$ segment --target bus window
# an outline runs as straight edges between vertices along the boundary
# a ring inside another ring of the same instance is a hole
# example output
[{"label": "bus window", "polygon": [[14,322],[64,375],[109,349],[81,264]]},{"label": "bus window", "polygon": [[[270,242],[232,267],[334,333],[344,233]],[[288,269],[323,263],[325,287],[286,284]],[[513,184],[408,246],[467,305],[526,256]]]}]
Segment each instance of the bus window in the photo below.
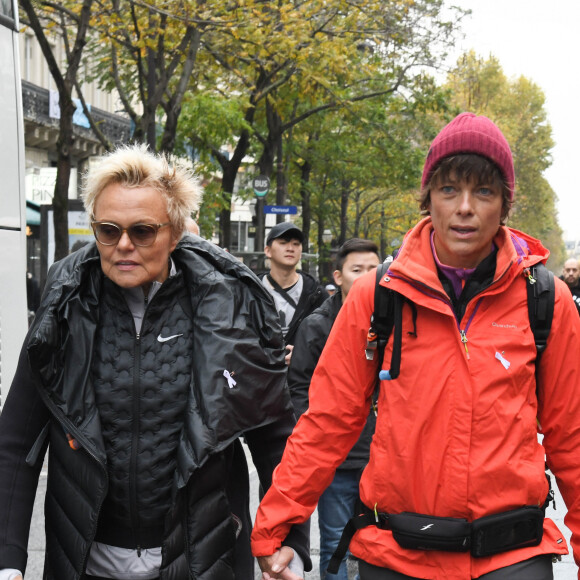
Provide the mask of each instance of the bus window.
[{"label": "bus window", "polygon": [[27,329],[26,280],[26,232],[24,184],[24,138],[21,91],[20,83],[16,2],[9,0],[0,0],[0,51],[2,62],[0,69],[0,170],[3,179],[0,185],[0,281],[0,375],[0,407],[4,402],[17,364],[19,352]]},{"label": "bus window", "polygon": [[6,26],[11,26],[13,29],[15,25],[15,8],[13,4],[13,0],[0,0],[0,16],[2,23]]},{"label": "bus window", "polygon": [[18,170],[21,151],[19,145],[19,138],[18,127],[22,117],[19,110],[21,97],[17,68],[15,70],[17,56],[12,49],[14,32],[0,25],[0,46],[4,48],[0,50],[4,60],[8,54],[11,66],[1,66],[0,71],[0,128],[0,151],[2,151],[2,158],[0,162],[2,169],[2,179],[0,201],[0,227],[21,228],[21,209],[22,201],[19,192],[20,176]]}]

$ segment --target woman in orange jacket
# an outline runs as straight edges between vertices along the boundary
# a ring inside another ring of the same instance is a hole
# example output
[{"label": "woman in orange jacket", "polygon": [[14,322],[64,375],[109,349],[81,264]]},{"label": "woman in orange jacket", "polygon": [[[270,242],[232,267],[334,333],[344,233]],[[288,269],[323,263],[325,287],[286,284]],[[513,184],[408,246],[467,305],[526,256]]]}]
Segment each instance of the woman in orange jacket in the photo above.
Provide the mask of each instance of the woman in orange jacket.
[{"label": "woman in orange jacket", "polygon": [[[580,519],[580,325],[569,290],[556,278],[553,323],[545,351],[536,364],[536,348],[529,320],[526,287],[531,267],[547,260],[548,252],[539,241],[505,226],[514,195],[514,169],[510,147],[499,129],[488,118],[464,112],[447,125],[431,144],[423,172],[421,207],[428,215],[411,230],[381,284],[403,295],[401,367],[397,378],[381,373],[376,432],[359,490],[364,508],[349,548],[359,561],[360,580],[423,578],[438,580],[552,579],[552,556],[567,553],[566,541],[553,522],[543,515],[549,488],[544,461],[554,473],[568,509],[566,520],[578,564]],[[376,362],[365,357],[370,318],[374,310],[375,274],[371,273],[357,280],[336,321],[314,375],[310,389],[310,407],[296,426],[270,488],[259,508],[252,537],[253,554],[258,557],[265,578],[297,579],[286,567],[293,555],[291,548],[281,546],[292,523],[305,521],[364,426],[377,378]],[[394,342],[390,336],[382,368],[388,371]]]}]

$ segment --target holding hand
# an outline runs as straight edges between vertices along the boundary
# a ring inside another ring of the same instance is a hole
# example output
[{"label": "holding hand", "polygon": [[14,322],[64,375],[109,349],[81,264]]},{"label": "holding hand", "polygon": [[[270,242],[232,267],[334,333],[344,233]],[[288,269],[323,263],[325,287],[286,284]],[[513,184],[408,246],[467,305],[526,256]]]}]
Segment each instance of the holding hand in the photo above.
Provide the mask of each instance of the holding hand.
[{"label": "holding hand", "polygon": [[281,546],[283,547],[270,556],[257,557],[262,574],[262,580],[272,580],[276,579],[287,580],[303,580],[302,576],[299,576],[292,571],[289,566],[294,556],[294,550],[287,546]]},{"label": "holding hand", "polygon": [[286,366],[289,366],[290,364],[292,354],[293,348],[294,350],[294,345],[286,345],[286,349],[285,362]]}]

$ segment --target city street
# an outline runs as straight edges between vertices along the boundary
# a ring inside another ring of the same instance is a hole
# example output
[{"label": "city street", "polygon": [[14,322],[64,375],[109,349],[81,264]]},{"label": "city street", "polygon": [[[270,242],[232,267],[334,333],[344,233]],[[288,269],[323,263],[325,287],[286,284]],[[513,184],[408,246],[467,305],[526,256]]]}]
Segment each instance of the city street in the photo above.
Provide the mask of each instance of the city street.
[{"label": "city street", "polygon": [[[42,513],[42,506],[46,485],[46,465],[40,479],[35,505],[29,545],[29,559],[26,580],[41,580],[44,555],[44,521]],[[318,565],[319,543],[317,518],[315,513],[312,518],[311,551],[314,567],[313,571],[305,574],[305,580],[320,580]],[[577,570],[571,555],[567,555],[559,562],[554,565],[554,580],[577,580]],[[556,522],[559,528],[565,532],[567,542],[571,534],[562,521],[565,514],[565,507],[562,499],[556,489],[556,510],[548,508],[547,515]],[[255,469],[251,466],[252,506],[252,514],[257,510],[257,475]],[[260,575],[256,569],[255,580],[260,580]]]}]

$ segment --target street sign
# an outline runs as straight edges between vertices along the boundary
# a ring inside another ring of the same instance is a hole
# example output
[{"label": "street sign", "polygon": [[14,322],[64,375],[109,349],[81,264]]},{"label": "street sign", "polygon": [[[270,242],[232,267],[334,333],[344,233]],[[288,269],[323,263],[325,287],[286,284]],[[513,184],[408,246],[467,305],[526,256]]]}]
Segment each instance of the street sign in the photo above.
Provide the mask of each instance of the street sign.
[{"label": "street sign", "polygon": [[259,197],[264,197],[268,193],[270,185],[270,181],[268,177],[263,175],[261,175],[255,178],[254,178],[252,183],[255,195]]},{"label": "street sign", "polygon": [[297,206],[285,206],[269,205],[265,205],[264,208],[264,214],[297,214]]}]

